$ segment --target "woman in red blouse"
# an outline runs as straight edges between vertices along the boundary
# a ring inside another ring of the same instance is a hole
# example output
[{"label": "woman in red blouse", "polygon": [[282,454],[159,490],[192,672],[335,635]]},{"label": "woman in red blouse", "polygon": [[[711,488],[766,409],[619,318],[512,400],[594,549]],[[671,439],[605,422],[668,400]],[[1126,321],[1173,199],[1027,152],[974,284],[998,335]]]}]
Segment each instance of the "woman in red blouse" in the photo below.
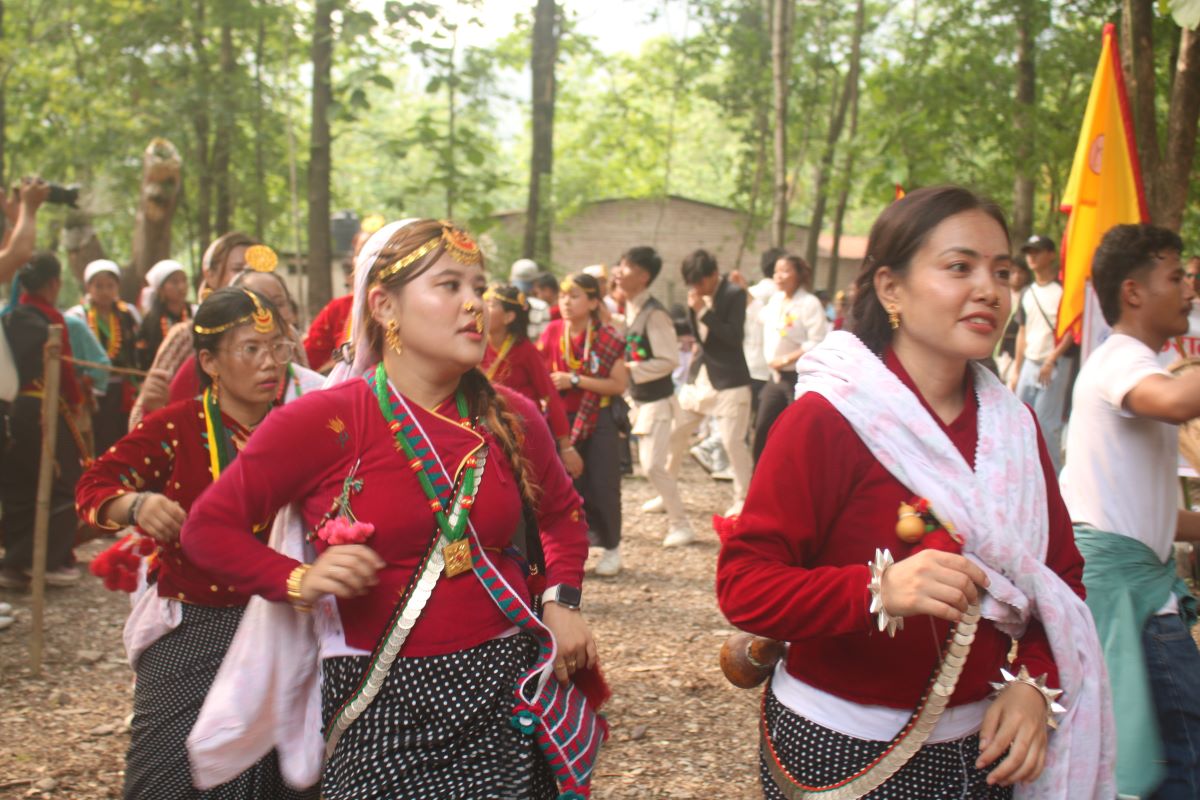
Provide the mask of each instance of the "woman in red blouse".
[{"label": "woman in red blouse", "polygon": [[[307,664],[248,649],[247,674],[259,680],[266,669],[273,688],[299,667],[294,691],[265,714],[297,719],[264,732],[256,712],[243,739],[202,717],[189,745],[201,774],[258,747],[278,746],[285,769],[294,752],[312,776],[305,711],[317,684],[310,672],[320,668],[320,713],[324,729],[323,796],[332,800],[381,797],[541,798],[555,795],[553,775],[563,792],[586,793],[591,764],[605,730],[570,680],[598,664],[594,639],[578,609],[587,542],[580,506],[539,409],[515,392],[493,387],[476,367],[484,353],[487,316],[482,258],[474,242],[458,229],[434,220],[408,220],[385,225],[362,247],[356,266],[354,365],[334,372],[346,381],[302,398],[277,412],[221,481],[194,508],[182,532],[184,553],[227,585],[312,613],[317,645],[292,642]],[[524,518],[526,555],[544,552],[544,618],[537,620],[521,557],[511,548]],[[270,548],[249,533],[285,505],[296,526],[277,528]],[[306,538],[312,544],[305,563],[284,554]],[[269,603],[264,613],[296,613]],[[548,729],[561,713],[569,724]],[[208,759],[209,746],[228,748]]]},{"label": "woman in red blouse", "polygon": [[[1008,312],[1009,241],[1002,211],[958,186],[914,191],[885,210],[872,229],[855,301],[852,333],[836,332],[798,362],[798,398],[777,421],[762,455],[743,512],[718,557],[717,592],[722,611],[739,628],[791,644],[763,698],[761,778],[766,798],[781,798],[841,787],[828,796],[886,798],[1009,797],[1018,783],[1036,797],[1111,797],[1112,726],[1094,626],[1082,600],[1082,564],[1050,461],[1032,415],[992,375],[971,362],[990,355]],[[1015,638],[1018,643],[1016,662],[1006,661]]]},{"label": "woman in red blouse", "polygon": [[569,425],[562,401],[550,378],[549,372],[536,346],[528,339],[529,306],[524,292],[510,283],[491,286],[485,296],[489,310],[486,351],[480,366],[489,380],[520,393],[541,409],[558,444],[560,456],[568,473],[575,479],[583,472],[583,461],[571,442]]},{"label": "woman in red blouse", "polygon": [[593,543],[605,549],[594,571],[600,577],[616,576],[620,571],[621,503],[621,478],[619,440],[616,424],[610,405],[612,397],[622,395],[627,385],[627,374],[623,356],[623,342],[612,327],[600,322],[602,299],[598,281],[589,274],[575,273],[562,280],[559,298],[561,319],[551,321],[541,336],[538,347],[551,373],[551,380],[563,399],[571,421],[570,442],[581,452],[583,463],[582,474],[576,475],[575,484],[583,499]]},{"label": "woman in red blouse", "polygon": [[[182,550],[178,535],[194,501],[232,463],[272,407],[292,350],[270,302],[246,290],[229,288],[216,291],[200,306],[193,321],[195,354],[202,370],[202,396],[180,401],[148,416],[95,462],[76,486],[77,513],[92,525],[114,531],[133,526],[136,531],[94,562],[93,569],[104,571],[109,588],[135,588],[138,553],[156,550],[149,571],[150,587],[139,599],[126,626],[125,639],[137,675],[131,740],[126,763],[124,798],[199,797],[189,775],[184,744],[243,613],[249,595],[188,558]],[[273,754],[206,797],[233,798],[288,798],[308,796],[285,789]],[[252,529],[261,533],[266,519]]]}]

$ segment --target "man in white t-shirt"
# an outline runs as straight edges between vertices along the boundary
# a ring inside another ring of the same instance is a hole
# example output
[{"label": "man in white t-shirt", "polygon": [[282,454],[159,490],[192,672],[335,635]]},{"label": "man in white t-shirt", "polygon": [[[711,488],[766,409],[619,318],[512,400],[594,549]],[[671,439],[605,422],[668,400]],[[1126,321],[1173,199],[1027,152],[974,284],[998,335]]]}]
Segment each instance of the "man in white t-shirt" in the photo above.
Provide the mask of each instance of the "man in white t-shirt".
[{"label": "man in white t-shirt", "polygon": [[1021,247],[1027,263],[1034,274],[1034,282],[1025,289],[1015,316],[1019,326],[1017,335],[1015,357],[1008,383],[1020,399],[1034,409],[1055,469],[1061,468],[1061,436],[1065,406],[1072,370],[1071,358],[1067,355],[1072,343],[1070,336],[1056,343],[1055,336],[1058,311],[1063,288],[1056,278],[1056,251],[1053,242],[1044,236],[1034,235]]},{"label": "man in white t-shirt", "polygon": [[1148,225],[1120,225],[1107,232],[1095,254],[1092,280],[1106,321],[1114,327],[1111,336],[1085,361],[1076,383],[1061,490],[1076,528],[1076,541],[1086,563],[1083,575],[1088,603],[1104,645],[1117,725],[1117,785],[1122,796],[1200,798],[1200,654],[1189,632],[1195,617],[1195,601],[1174,570],[1173,541],[1200,541],[1200,513],[1180,509],[1177,477],[1178,425],[1200,415],[1200,370],[1173,377],[1156,360],[1168,338],[1186,333],[1194,293],[1181,268],[1182,242],[1173,231]]}]

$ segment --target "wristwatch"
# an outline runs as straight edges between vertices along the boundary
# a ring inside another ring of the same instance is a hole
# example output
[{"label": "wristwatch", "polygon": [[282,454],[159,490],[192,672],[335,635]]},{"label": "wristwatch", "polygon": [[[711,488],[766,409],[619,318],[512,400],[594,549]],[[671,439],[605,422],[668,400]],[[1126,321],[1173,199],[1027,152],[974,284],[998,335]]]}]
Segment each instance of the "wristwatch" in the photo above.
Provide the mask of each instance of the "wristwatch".
[{"label": "wristwatch", "polygon": [[581,603],[581,589],[563,584],[557,584],[546,589],[542,595],[542,603],[554,602],[568,609],[579,610]]},{"label": "wristwatch", "polygon": [[580,385],[580,375],[573,373],[570,378],[571,387],[576,388]]}]

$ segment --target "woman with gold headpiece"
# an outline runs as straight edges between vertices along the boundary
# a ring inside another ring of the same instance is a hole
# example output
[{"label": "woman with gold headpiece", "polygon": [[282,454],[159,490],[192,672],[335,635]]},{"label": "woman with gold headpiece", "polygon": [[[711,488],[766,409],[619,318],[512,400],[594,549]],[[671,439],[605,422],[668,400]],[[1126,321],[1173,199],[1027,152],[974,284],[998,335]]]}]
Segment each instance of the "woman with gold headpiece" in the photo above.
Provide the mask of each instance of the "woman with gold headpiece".
[{"label": "woman with gold headpiece", "polygon": [[[203,395],[171,404],[140,422],[85,473],[75,489],[79,516],[98,527],[114,531],[132,527],[133,532],[93,561],[92,568],[110,588],[136,592],[141,558],[150,554],[149,585],[137,601],[124,632],[129,656],[137,675],[131,740],[126,762],[124,798],[200,797],[190,779],[184,744],[244,610],[249,596],[188,559],[179,545],[179,531],[194,500],[229,467],[273,405],[294,345],[285,338],[275,310],[267,299],[244,289],[226,288],[213,293],[200,307],[193,322],[193,338]],[[273,754],[204,798],[289,798],[306,796],[285,789]],[[251,527],[262,532],[266,519]]]},{"label": "woman with gold headpiece", "polygon": [[525,293],[512,284],[498,284],[489,288],[485,298],[488,304],[489,318],[487,334],[487,348],[480,366],[490,381],[507,387],[522,394],[542,409],[559,448],[559,453],[569,474],[577,479],[583,472],[583,461],[571,441],[569,424],[562,401],[550,378],[549,372],[537,348],[528,338],[529,306]]},{"label": "woman with gold headpiece", "polygon": [[[164,330],[163,334],[155,340],[153,350],[148,345],[146,349],[149,373],[144,382],[129,417],[129,428],[133,430],[144,415],[167,404],[169,396],[169,384],[192,351],[192,336],[191,325],[180,322]],[[248,253],[256,242],[245,234],[234,231],[221,236],[208,247],[202,259],[200,281],[197,290],[197,298],[201,302],[215,290],[229,285],[236,275],[246,269]]]},{"label": "woman with gold headpiece", "polygon": [[[253,605],[213,694],[224,701],[206,708],[188,744],[197,780],[214,781],[252,753],[276,746],[294,784],[315,781],[325,752],[322,794],[331,800],[384,797],[535,798],[586,796],[594,757],[607,730],[577,683],[591,681],[595,703],[602,701],[595,642],[579,610],[587,540],[580,506],[540,410],[516,392],[492,385],[477,367],[484,353],[488,318],[482,255],[466,233],[437,220],[406,220],[382,227],[363,247],[357,260],[353,360],[330,379],[348,378],[274,413],[223,480],[196,505],[183,530],[184,554],[227,584],[270,600]],[[247,532],[286,507],[267,547]],[[320,718],[325,738],[304,723]],[[526,560],[543,587],[527,579]]]}]

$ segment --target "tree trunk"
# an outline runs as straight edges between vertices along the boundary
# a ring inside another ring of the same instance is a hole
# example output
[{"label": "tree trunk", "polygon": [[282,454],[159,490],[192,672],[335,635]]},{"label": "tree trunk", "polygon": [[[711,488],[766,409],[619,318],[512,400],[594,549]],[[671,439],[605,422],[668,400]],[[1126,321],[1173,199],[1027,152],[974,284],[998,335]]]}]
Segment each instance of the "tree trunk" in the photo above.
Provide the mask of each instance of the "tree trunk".
[{"label": "tree trunk", "polygon": [[1182,29],[1172,85],[1165,157],[1157,181],[1160,189],[1153,213],[1155,222],[1179,232],[1182,224],[1184,212],[1187,206],[1191,175],[1195,157],[1198,122],[1200,118],[1200,31]]},{"label": "tree trunk", "polygon": [[1015,242],[1024,242],[1032,233],[1034,207],[1036,134],[1035,125],[1036,79],[1036,50],[1034,42],[1036,27],[1034,0],[1022,0],[1017,4],[1016,13],[1017,33],[1016,98],[1013,117],[1013,127],[1015,143],[1015,160],[1013,198],[1012,237]]},{"label": "tree trunk", "polygon": [[[0,188],[6,188],[6,88],[8,69],[4,69],[0,74]],[[0,45],[5,41],[4,20],[4,0],[0,0]],[[0,220],[0,225],[7,224],[6,220]],[[1,235],[4,228],[0,228]]]},{"label": "tree trunk", "polygon": [[456,157],[457,139],[456,91],[457,87],[456,57],[457,51],[457,29],[451,31],[451,42],[447,62],[447,78],[446,82],[448,111],[447,122],[447,137],[445,147],[446,182],[445,189],[445,219],[453,219],[455,202],[459,182]]},{"label": "tree trunk", "polygon": [[135,301],[143,283],[146,272],[157,262],[171,256],[171,225],[179,197],[181,161],[180,154],[173,144],[165,139],[157,138],[151,141],[143,153],[143,173],[132,243],[131,267],[123,271],[121,283],[121,295],[129,302]]},{"label": "tree trunk", "polygon": [[836,291],[839,276],[840,248],[851,185],[853,180],[856,157],[856,151],[853,146],[856,138],[858,122],[860,93],[858,85],[852,87],[853,95],[851,101],[849,141],[850,149],[846,156],[842,182],[835,211],[830,262],[831,266],[826,288],[831,292]]},{"label": "tree trunk", "polygon": [[561,33],[560,11],[556,0],[538,0],[534,9],[531,64],[532,82],[532,142],[529,190],[522,253],[524,257],[533,259],[543,267],[549,267],[551,256],[551,229],[554,216],[552,204],[553,134],[556,94],[556,77],[555,72]]},{"label": "tree trunk", "polygon": [[309,284],[309,311],[314,314],[324,307],[331,299],[331,266],[332,262],[330,192],[331,168],[331,151],[329,109],[332,102],[331,74],[333,43],[332,14],[338,0],[316,0],[311,55],[313,74],[310,156],[308,174],[308,249],[306,270]]},{"label": "tree trunk", "polygon": [[209,143],[210,129],[208,88],[211,80],[204,32],[206,21],[204,0],[195,0],[192,27],[191,45],[195,63],[195,70],[192,80],[199,96],[192,114],[192,125],[195,138],[194,149],[196,184],[196,213],[197,231],[202,247],[206,247],[212,240],[212,208],[213,178],[211,170]]},{"label": "tree trunk", "polygon": [[88,263],[105,257],[105,252],[96,235],[91,214],[82,209],[68,209],[61,238],[61,243],[67,252],[68,266],[81,287],[83,284],[83,274]]},{"label": "tree trunk", "polygon": [[[806,259],[816,275],[818,252],[818,242],[824,219],[830,177],[837,145],[843,131],[851,99],[857,93],[861,56],[861,44],[865,20],[865,0],[858,0],[855,11],[854,29],[848,70],[836,111],[830,124],[825,148],[819,163],[817,172],[814,207],[806,242]],[[836,265],[832,265],[831,276],[836,275]]]},{"label": "tree trunk", "polygon": [[1195,155],[1198,117],[1200,119],[1200,36],[1194,31],[1182,30],[1170,85],[1165,148],[1160,145],[1156,112],[1156,93],[1153,30],[1154,17],[1153,0],[1123,0],[1122,10],[1123,28],[1121,38],[1122,64],[1134,119],[1134,124],[1150,219],[1157,224],[1179,230],[1187,203],[1190,177]]},{"label": "tree trunk", "polygon": [[795,0],[774,0],[771,34],[772,68],[774,91],[774,199],[770,242],[773,247],[783,247],[786,240],[788,211],[787,128],[787,111],[789,90],[791,29],[795,8]]},{"label": "tree trunk", "polygon": [[221,24],[217,84],[220,88],[220,97],[215,109],[216,123],[212,154],[212,166],[216,205],[215,230],[219,237],[233,229],[234,196],[230,166],[235,131],[234,122],[234,74],[236,67],[232,29],[228,19],[223,19]]},{"label": "tree trunk", "polygon": [[[267,211],[266,205],[267,201],[266,193],[261,187],[266,187],[266,174],[263,127],[256,124],[254,140],[255,186],[260,188],[254,192],[254,235],[257,240],[263,241]],[[255,48],[255,88],[258,119],[266,119],[266,105],[264,101],[264,87],[262,73],[266,38],[265,19],[260,13]]]}]

